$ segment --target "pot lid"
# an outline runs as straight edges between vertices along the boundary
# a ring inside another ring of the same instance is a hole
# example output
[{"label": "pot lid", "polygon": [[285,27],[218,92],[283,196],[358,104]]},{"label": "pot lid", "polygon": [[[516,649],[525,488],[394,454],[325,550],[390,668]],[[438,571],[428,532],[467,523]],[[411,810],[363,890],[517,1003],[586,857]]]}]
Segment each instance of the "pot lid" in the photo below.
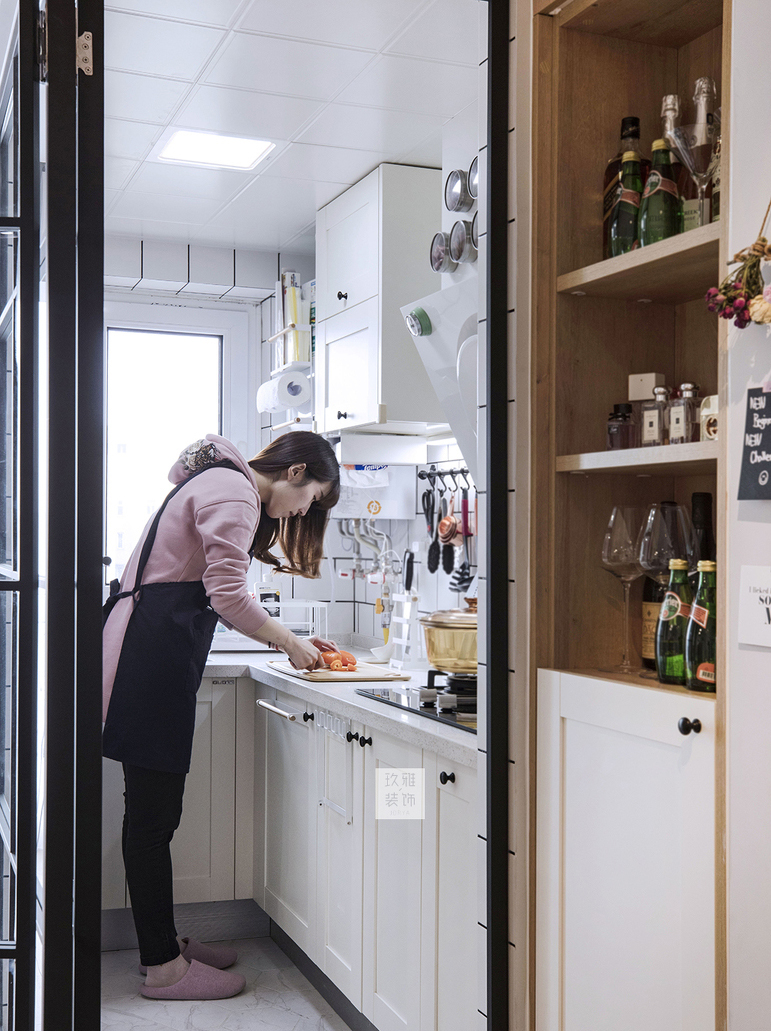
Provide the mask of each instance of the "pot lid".
[{"label": "pot lid", "polygon": [[477,612],[472,609],[450,609],[436,611],[429,616],[420,618],[420,622],[426,626],[447,627],[461,629],[477,629]]}]

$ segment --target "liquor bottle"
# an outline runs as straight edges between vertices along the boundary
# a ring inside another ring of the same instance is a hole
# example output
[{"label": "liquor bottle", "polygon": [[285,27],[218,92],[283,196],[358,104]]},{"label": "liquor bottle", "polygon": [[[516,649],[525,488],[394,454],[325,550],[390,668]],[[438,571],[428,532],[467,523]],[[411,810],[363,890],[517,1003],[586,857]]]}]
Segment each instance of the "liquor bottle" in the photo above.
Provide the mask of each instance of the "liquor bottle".
[{"label": "liquor bottle", "polygon": [[[698,212],[698,193],[697,188],[687,169],[682,165],[676,152],[671,152],[671,164],[673,177],[677,185],[680,199],[679,225],[678,232],[682,232],[684,228],[684,211],[687,203],[694,214],[693,218],[697,218]],[[678,95],[664,95],[662,102],[661,118],[662,124],[662,136],[665,140],[669,140],[669,136],[679,123],[680,115],[680,99]]]},{"label": "liquor bottle", "polygon": [[656,666],[659,681],[663,683],[685,685],[685,637],[692,599],[692,593],[688,577],[688,562],[682,559],[669,559],[670,579],[661,607],[656,632]]},{"label": "liquor bottle", "polygon": [[687,625],[685,641],[685,653],[686,687],[692,690],[714,692],[716,688],[716,566],[714,561],[698,561],[699,584]]},{"label": "liquor bottle", "polygon": [[[716,88],[714,80],[709,77],[702,77],[696,81],[693,100],[696,108],[695,118],[690,143],[697,167],[706,167],[709,162],[714,144],[713,138],[717,128],[714,117],[714,112],[716,97]],[[707,192],[706,210],[703,215],[700,211],[695,226],[709,223],[711,219],[710,212],[711,182]],[[686,223],[685,230],[690,227]]]},{"label": "liquor bottle", "polygon": [[621,180],[617,185],[609,220],[610,255],[614,257],[635,249],[639,244],[639,209],[643,188],[641,175],[639,154],[633,151],[626,151],[622,158],[622,167]]},{"label": "liquor bottle", "polygon": [[[708,492],[693,492],[691,503],[691,518],[694,535],[694,554],[696,561],[715,561],[716,555],[716,545],[712,525],[713,520],[712,511],[713,500],[712,494]],[[692,589],[696,587],[698,580],[698,572],[694,571],[690,576],[692,583]]]},{"label": "liquor bottle", "polygon": [[[609,230],[610,217],[614,202],[617,188],[620,184],[622,171],[622,159],[625,152],[633,151],[640,155],[640,120],[636,117],[630,116],[623,119],[621,125],[621,140],[618,151],[615,156],[608,161],[605,172],[603,190],[603,259],[611,257]],[[652,163],[646,158],[640,157],[640,166],[643,188]]]},{"label": "liquor bottle", "polygon": [[718,164],[712,178],[712,213],[711,220],[714,222],[720,220],[720,200],[721,178],[720,160],[721,154],[722,137],[720,133],[716,136],[715,151],[718,156]]},{"label": "liquor bottle", "polygon": [[677,234],[679,230],[681,211],[680,199],[672,170],[670,153],[665,139],[655,140],[652,146],[652,166],[645,185],[640,208],[639,225],[639,238],[640,246],[645,246],[661,241]]},{"label": "liquor bottle", "polygon": [[661,605],[666,588],[656,580],[646,575],[644,579],[642,607],[642,661],[644,666],[652,670],[656,670],[655,649],[656,632]]}]

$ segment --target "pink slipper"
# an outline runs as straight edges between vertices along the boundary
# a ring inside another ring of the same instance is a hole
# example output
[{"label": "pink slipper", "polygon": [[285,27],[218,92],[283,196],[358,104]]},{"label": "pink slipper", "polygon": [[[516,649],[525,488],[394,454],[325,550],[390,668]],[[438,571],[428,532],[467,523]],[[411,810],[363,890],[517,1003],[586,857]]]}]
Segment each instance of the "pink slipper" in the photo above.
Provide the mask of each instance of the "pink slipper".
[{"label": "pink slipper", "polygon": [[184,976],[176,983],[167,987],[152,987],[145,984],[140,989],[142,995],[152,999],[188,1001],[215,1000],[233,997],[242,991],[246,983],[244,976],[215,969],[193,959]]},{"label": "pink slipper", "polygon": [[[238,958],[236,950],[225,946],[218,946],[212,947],[190,938],[182,938],[184,946],[180,953],[189,961],[195,960],[217,969],[224,969],[233,965]],[[140,963],[139,972],[144,976],[147,972],[147,967]]]}]

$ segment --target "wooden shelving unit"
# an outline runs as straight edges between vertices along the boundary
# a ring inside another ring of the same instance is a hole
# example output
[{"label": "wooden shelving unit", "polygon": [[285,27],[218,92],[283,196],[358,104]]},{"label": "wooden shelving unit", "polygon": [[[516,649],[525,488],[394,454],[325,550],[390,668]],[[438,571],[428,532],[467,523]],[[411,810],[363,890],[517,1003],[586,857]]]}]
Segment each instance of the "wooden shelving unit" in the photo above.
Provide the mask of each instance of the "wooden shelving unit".
[{"label": "wooden shelving unit", "polygon": [[[659,683],[657,679],[638,674],[621,674],[607,669],[577,669],[570,672],[589,677],[593,679],[607,680],[613,682],[629,684],[638,687],[678,695],[684,698],[694,698],[694,693],[678,685],[671,685]],[[713,701],[716,695],[705,693],[697,695]]]},{"label": "wooden shelving unit", "polygon": [[657,447],[638,448],[619,451],[594,452],[570,455],[561,455],[556,458],[556,471],[560,473],[653,476],[673,475],[674,476],[715,475],[719,448],[717,441],[703,441],[685,444]]}]

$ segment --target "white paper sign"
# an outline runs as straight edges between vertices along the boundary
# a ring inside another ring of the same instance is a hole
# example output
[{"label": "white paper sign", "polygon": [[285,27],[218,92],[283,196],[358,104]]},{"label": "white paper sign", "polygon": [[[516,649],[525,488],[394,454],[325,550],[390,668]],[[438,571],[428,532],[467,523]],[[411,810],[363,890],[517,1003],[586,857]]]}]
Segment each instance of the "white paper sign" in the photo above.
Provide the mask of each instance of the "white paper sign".
[{"label": "white paper sign", "polygon": [[761,646],[771,648],[771,566],[741,566],[741,575],[738,638],[739,643]]}]

